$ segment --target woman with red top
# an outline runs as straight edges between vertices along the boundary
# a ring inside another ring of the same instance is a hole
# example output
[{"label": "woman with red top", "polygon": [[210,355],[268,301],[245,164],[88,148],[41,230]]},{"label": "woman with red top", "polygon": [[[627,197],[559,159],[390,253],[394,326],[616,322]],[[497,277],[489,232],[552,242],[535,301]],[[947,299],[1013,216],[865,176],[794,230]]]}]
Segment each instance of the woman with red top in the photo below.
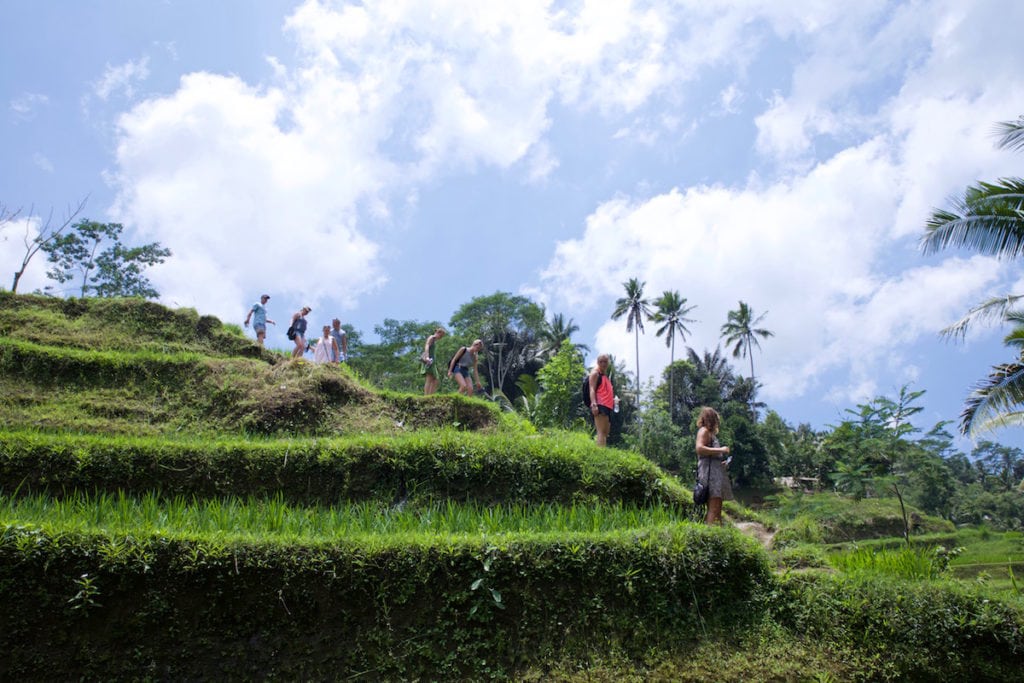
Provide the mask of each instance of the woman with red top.
[{"label": "woman with red top", "polygon": [[598,446],[605,446],[610,432],[610,416],[614,409],[615,398],[614,389],[611,381],[607,374],[610,362],[610,357],[607,353],[598,356],[596,365],[589,375],[590,401],[590,407],[594,420],[596,432],[595,440]]}]

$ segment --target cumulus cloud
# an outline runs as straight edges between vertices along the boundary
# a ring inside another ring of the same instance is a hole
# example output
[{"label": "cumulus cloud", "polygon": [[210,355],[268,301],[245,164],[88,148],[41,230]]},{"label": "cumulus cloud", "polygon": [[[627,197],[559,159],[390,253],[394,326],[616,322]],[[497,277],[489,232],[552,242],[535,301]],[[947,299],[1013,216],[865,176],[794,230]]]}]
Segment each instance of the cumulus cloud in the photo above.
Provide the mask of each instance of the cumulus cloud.
[{"label": "cumulus cloud", "polygon": [[[905,362],[905,351],[956,319],[983,294],[1007,286],[1009,267],[992,259],[951,255],[926,262],[916,254],[916,241],[930,209],[974,179],[1009,172],[1020,160],[992,149],[988,125],[1015,116],[1024,95],[1013,72],[1024,67],[1024,55],[1003,52],[996,80],[984,78],[977,67],[989,59],[978,23],[986,10],[939,3],[927,7],[866,4],[838,12],[819,5],[802,21],[786,21],[781,10],[764,9],[764,16],[779,36],[793,36],[809,47],[806,59],[795,66],[791,90],[775,93],[757,120],[759,150],[781,164],[777,175],[754,174],[738,186],[693,186],[650,196],[611,198],[597,206],[587,219],[581,237],[559,243],[537,289],[558,294],[553,304],[574,310],[620,297],[624,280],[640,275],[652,300],[666,289],[676,289],[697,307],[688,346],[714,349],[719,343],[719,327],[741,299],[768,316],[764,324],[775,333],[755,359],[766,398],[780,400],[813,393],[845,402],[872,396],[880,377],[915,380],[922,369]],[[608,321],[596,332],[596,348],[614,353],[634,365],[634,340],[621,323]],[[658,374],[668,359],[662,341],[649,332],[641,340],[642,378]],[[824,137],[836,151],[821,157],[816,142]],[[850,92],[871,85],[873,96],[854,98]]]},{"label": "cumulus cloud", "polygon": [[[314,301],[343,292],[349,304],[387,280],[372,220],[388,219],[390,202],[416,195],[418,186],[448,172],[472,170],[481,165],[516,169],[527,183],[541,183],[561,166],[557,153],[546,140],[552,103],[598,112],[630,112],[703,64],[728,58],[723,50],[688,51],[668,33],[677,10],[673,3],[589,2],[570,8],[554,8],[547,2],[501,3],[396,1],[364,5],[306,0],[283,22],[298,49],[294,65],[271,55],[272,83],[251,84],[231,75],[186,73],[175,92],[141,101],[118,119],[117,168],[109,175],[119,194],[111,215],[174,250],[174,258],[152,272],[166,300],[228,315],[271,278],[280,292]],[[95,87],[98,98],[118,92],[131,96],[131,87],[149,74],[146,59],[109,69]],[[742,21],[717,21],[719,34],[743,31]]]}]

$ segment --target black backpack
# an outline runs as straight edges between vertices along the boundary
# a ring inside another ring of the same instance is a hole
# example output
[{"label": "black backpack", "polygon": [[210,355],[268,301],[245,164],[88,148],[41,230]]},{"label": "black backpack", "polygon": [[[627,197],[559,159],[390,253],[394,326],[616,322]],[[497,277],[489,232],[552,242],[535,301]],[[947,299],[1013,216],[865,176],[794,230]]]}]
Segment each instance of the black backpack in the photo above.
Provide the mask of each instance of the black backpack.
[{"label": "black backpack", "polygon": [[[589,408],[591,405],[589,380],[590,374],[589,372],[583,379],[581,387],[581,396],[584,405]],[[599,389],[604,379],[604,375],[599,373],[599,377],[595,391]]]},{"label": "black backpack", "polygon": [[449,361],[448,368],[454,368],[456,363],[460,360],[462,356],[468,349],[468,347],[462,346],[455,353]]}]

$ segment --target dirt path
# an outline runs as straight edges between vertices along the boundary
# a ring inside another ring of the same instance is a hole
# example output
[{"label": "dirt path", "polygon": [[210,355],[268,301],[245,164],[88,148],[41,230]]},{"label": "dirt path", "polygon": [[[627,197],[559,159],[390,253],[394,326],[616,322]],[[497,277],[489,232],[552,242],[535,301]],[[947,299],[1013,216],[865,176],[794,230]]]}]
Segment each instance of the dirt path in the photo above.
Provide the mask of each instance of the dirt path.
[{"label": "dirt path", "polygon": [[757,522],[739,522],[734,526],[743,533],[756,539],[764,548],[769,549],[771,546],[776,532],[770,531],[763,525]]}]

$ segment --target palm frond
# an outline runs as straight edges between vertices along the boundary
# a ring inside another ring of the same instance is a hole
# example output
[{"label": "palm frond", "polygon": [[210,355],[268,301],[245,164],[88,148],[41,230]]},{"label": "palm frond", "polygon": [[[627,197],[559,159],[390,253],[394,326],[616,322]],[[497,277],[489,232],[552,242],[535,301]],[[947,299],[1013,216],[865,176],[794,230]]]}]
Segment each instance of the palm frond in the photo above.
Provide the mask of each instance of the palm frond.
[{"label": "palm frond", "polygon": [[991,298],[974,307],[961,319],[940,331],[941,336],[962,339],[971,325],[978,323],[989,323],[1005,320],[1016,303],[1024,298],[1024,295],[1009,294],[1004,296]]},{"label": "palm frond", "polygon": [[964,434],[975,436],[981,431],[983,425],[990,425],[1017,411],[1024,403],[1024,364],[1018,362],[994,366],[990,375],[979,383],[967,400],[961,416],[960,430]]},{"label": "palm frond", "polygon": [[1024,116],[1020,116],[1016,121],[999,122],[996,126],[996,134],[1000,138],[997,144],[1000,148],[1018,151],[1024,151]]},{"label": "palm frond", "polygon": [[955,200],[952,210],[935,210],[927,223],[925,233],[921,241],[921,249],[926,254],[933,254],[950,247],[971,249],[985,255],[1010,258],[1015,258],[1024,253],[1024,179],[1010,178],[993,183],[982,182],[968,188],[963,198]]}]

